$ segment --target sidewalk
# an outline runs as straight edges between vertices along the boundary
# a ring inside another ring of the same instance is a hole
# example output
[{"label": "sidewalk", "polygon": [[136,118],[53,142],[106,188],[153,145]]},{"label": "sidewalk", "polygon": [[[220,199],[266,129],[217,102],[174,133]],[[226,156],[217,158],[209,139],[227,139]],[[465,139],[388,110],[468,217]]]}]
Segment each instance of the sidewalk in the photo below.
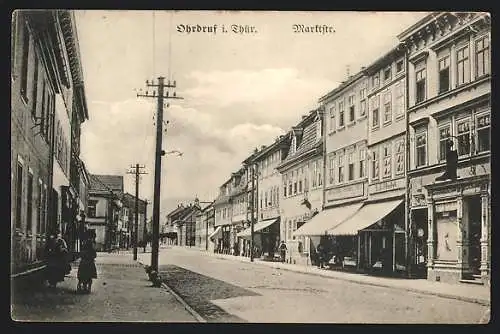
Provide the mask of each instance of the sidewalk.
[{"label": "sidewalk", "polygon": [[[260,265],[264,265],[278,269],[331,278],[353,282],[361,284],[393,288],[413,292],[476,303],[489,306],[490,302],[491,291],[489,286],[485,286],[461,284],[451,284],[439,282],[432,282],[425,279],[413,279],[391,278],[344,272],[320,269],[312,266],[303,266],[277,262],[269,262],[255,259],[253,263]],[[211,256],[216,258],[250,263],[250,259],[246,257],[212,253],[195,248],[172,246],[172,249],[190,252],[196,252],[204,256]]]},{"label": "sidewalk", "polygon": [[159,322],[194,322],[198,321],[166,290],[161,288],[153,288],[149,282],[142,266],[132,259],[132,254],[99,253],[96,261],[98,278],[94,281],[91,294],[87,295],[76,294],[77,277],[77,263],[74,263],[70,275],[53,290],[44,287],[27,291],[12,291],[11,300],[11,316],[13,320],[20,321],[61,322]]}]

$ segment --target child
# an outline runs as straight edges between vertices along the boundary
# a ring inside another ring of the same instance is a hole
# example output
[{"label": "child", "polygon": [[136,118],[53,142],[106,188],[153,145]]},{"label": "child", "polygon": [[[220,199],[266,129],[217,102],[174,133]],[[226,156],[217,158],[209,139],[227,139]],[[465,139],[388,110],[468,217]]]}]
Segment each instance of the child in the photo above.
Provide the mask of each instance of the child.
[{"label": "child", "polygon": [[88,239],[84,241],[81,254],[81,259],[80,264],[78,270],[78,282],[77,291],[90,293],[92,284],[92,279],[97,277],[97,272],[95,264],[96,252],[93,246],[92,240]]}]

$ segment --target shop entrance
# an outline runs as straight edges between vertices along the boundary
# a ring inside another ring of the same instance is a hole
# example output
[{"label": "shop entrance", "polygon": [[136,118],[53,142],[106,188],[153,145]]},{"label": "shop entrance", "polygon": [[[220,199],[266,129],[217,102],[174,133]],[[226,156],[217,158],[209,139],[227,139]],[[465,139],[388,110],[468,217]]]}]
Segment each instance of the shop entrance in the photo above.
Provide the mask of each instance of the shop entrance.
[{"label": "shop entrance", "polygon": [[416,209],[412,210],[412,216],[411,218],[415,227],[414,232],[414,256],[415,274],[420,277],[425,278],[427,277],[427,268],[426,266],[428,258],[427,250],[428,228],[428,212],[426,207],[421,209]]},{"label": "shop entrance", "polygon": [[473,275],[481,275],[480,269],[481,261],[481,246],[480,242],[481,236],[481,200],[480,196],[473,196],[466,199],[468,208],[468,218],[469,224],[468,228],[469,250],[469,265]]}]

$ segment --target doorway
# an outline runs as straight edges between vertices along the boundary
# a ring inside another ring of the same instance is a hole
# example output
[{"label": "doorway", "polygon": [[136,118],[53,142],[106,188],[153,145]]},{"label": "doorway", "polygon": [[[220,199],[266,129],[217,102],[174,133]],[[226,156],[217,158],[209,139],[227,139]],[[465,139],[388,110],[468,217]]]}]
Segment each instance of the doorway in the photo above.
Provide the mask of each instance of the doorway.
[{"label": "doorway", "polygon": [[468,230],[469,248],[469,266],[471,270],[473,275],[480,275],[481,255],[481,245],[480,241],[481,237],[481,196],[473,196],[467,199],[469,228]]},{"label": "doorway", "polygon": [[426,207],[421,209],[416,209],[412,210],[412,219],[414,226],[414,247],[413,252],[414,254],[413,263],[415,266],[415,273],[418,277],[427,278],[427,271],[428,251],[427,247],[428,233],[428,212]]}]

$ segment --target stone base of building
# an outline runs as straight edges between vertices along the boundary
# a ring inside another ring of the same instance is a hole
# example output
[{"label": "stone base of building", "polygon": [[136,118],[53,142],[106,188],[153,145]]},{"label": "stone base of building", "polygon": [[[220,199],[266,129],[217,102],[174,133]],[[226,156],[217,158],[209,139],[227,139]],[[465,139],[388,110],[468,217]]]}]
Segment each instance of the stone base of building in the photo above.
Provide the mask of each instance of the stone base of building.
[{"label": "stone base of building", "polygon": [[435,282],[452,283],[459,283],[462,278],[462,274],[460,270],[456,269],[455,270],[451,269],[445,269],[437,268],[433,269],[429,268],[427,274],[427,280]]}]

